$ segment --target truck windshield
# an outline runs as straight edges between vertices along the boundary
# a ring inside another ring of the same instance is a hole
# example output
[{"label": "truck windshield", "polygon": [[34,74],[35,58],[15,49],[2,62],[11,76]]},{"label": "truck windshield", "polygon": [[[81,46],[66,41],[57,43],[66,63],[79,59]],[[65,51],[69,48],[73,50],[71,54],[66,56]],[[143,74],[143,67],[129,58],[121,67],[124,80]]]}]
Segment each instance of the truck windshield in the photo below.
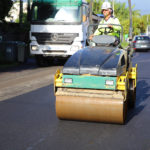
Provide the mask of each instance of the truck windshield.
[{"label": "truck windshield", "polygon": [[43,22],[51,23],[54,22],[54,23],[57,22],[63,22],[61,23],[68,22],[66,23],[70,22],[72,23],[73,22],[80,22],[81,20],[81,6],[55,6],[48,3],[38,4],[40,3],[33,5],[32,10],[32,21]]}]

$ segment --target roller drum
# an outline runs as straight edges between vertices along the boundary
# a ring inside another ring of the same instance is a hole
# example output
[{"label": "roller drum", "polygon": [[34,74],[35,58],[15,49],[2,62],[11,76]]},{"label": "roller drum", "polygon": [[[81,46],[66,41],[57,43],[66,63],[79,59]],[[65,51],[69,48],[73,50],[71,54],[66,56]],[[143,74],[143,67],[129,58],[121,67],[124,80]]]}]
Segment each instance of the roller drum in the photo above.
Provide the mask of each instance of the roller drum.
[{"label": "roller drum", "polygon": [[98,122],[102,122],[115,123],[124,124],[124,123],[126,116],[127,105],[125,100],[120,98],[116,99],[110,98],[88,97],[84,96],[78,96],[56,95],[56,113],[57,117],[61,119],[78,120],[91,121]]}]

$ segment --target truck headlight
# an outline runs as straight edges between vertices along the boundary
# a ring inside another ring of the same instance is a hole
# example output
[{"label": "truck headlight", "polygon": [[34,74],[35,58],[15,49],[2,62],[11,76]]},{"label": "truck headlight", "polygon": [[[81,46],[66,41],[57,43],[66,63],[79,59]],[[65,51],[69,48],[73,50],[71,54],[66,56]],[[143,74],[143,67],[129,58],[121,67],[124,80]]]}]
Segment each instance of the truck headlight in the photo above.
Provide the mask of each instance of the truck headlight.
[{"label": "truck headlight", "polygon": [[73,81],[73,79],[71,78],[65,78],[64,81],[64,83],[72,83]]},{"label": "truck headlight", "polygon": [[79,46],[74,45],[71,47],[71,51],[78,51],[79,50]]},{"label": "truck headlight", "polygon": [[112,86],[114,85],[114,81],[112,80],[106,80],[105,83],[105,85]]},{"label": "truck headlight", "polygon": [[38,50],[38,46],[34,45],[32,45],[31,48],[32,51],[37,51]]}]

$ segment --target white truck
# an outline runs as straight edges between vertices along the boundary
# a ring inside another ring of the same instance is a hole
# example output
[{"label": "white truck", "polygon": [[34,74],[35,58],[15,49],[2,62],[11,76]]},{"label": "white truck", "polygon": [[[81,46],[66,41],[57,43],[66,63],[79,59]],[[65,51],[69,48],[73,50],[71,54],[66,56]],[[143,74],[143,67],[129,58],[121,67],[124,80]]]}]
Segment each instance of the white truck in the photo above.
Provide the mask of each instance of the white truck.
[{"label": "white truck", "polygon": [[51,62],[55,58],[65,58],[70,56],[80,49],[86,46],[87,40],[87,29],[90,23],[98,23],[99,19],[100,18],[92,13],[91,12],[91,5],[85,1],[81,0],[33,0],[32,6],[31,9],[31,16],[30,39],[30,53],[35,56],[38,65],[41,66]]}]

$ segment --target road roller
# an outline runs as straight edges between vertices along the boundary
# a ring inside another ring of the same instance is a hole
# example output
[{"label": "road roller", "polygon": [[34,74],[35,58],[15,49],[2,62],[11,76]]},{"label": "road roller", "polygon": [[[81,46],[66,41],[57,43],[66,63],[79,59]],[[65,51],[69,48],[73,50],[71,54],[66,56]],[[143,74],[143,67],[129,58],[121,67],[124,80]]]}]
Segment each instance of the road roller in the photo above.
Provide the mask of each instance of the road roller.
[{"label": "road roller", "polygon": [[[59,119],[77,120],[84,121],[91,121],[98,122],[124,124],[126,119],[128,107],[134,107],[136,99],[136,91],[137,69],[137,64],[133,68],[132,64],[130,52],[129,53],[130,48],[122,48],[121,44],[115,45],[116,37],[106,34],[111,31],[104,26],[105,35],[100,35],[94,36],[92,40],[89,40],[89,45],[86,47],[78,51],[70,57],[64,65],[62,70],[58,69],[56,72],[54,79],[54,91],[56,98],[55,106],[56,108],[56,114]],[[90,32],[92,31],[90,28]],[[95,27],[92,28],[95,29]]]}]

